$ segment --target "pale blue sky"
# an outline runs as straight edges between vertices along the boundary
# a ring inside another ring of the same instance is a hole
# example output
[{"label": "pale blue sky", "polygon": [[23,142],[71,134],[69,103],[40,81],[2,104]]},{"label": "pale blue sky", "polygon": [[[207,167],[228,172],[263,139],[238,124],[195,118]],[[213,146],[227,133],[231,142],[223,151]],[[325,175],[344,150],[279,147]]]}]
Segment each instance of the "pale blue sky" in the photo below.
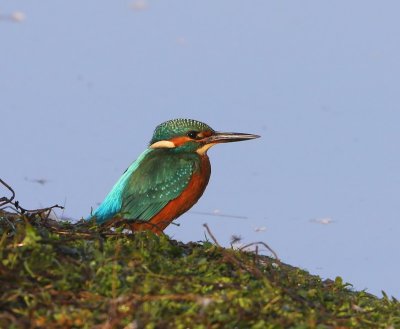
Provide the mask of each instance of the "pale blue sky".
[{"label": "pale blue sky", "polygon": [[[400,221],[399,87],[400,67],[400,1],[321,1],[147,1],[144,10],[133,10],[131,1],[29,1],[1,0],[0,5],[0,90],[3,146],[0,177],[13,186],[22,205],[33,208],[66,202],[65,215],[75,218],[86,216],[103,198],[128,165],[145,149],[156,125],[171,118],[186,117],[204,121],[217,130],[253,133],[263,135],[259,140],[215,146],[209,153],[214,169],[207,192],[193,210],[179,219],[180,227],[171,226],[166,232],[175,238],[185,241],[204,239],[203,223],[207,222],[220,241],[227,245],[232,234],[241,235],[245,242],[263,240],[274,248],[283,261],[306,269],[325,278],[339,275],[358,288],[379,294],[381,290],[400,298],[400,264],[398,260]],[[215,212],[248,217],[239,219],[199,215],[194,212]],[[21,23],[3,19],[17,10],[27,16]],[[31,181],[42,178],[50,180],[43,186]],[[327,218],[333,222],[326,225],[317,222]]]}]

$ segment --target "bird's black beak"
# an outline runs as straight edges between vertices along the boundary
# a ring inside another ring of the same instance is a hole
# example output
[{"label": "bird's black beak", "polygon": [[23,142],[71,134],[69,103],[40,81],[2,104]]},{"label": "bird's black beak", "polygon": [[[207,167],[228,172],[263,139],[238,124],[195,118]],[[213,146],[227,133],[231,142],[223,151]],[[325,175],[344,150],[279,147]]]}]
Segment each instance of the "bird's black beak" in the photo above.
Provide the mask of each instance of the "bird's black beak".
[{"label": "bird's black beak", "polygon": [[206,143],[209,144],[224,143],[241,141],[253,139],[261,137],[259,135],[242,133],[222,132],[215,132],[214,134],[210,136],[206,139]]}]

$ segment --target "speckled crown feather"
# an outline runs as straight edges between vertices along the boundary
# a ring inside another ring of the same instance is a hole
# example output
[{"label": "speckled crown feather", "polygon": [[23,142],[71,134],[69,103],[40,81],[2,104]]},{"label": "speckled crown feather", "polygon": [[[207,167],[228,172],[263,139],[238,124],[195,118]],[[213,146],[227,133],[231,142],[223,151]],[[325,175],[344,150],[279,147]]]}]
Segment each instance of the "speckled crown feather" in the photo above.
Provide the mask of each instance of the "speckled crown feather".
[{"label": "speckled crown feather", "polygon": [[210,131],[215,132],[212,128],[206,124],[202,122],[191,119],[185,119],[179,118],[181,119],[175,119],[164,122],[157,126],[155,130],[152,138],[150,144],[163,140],[168,140],[172,138],[184,135],[190,131]]}]

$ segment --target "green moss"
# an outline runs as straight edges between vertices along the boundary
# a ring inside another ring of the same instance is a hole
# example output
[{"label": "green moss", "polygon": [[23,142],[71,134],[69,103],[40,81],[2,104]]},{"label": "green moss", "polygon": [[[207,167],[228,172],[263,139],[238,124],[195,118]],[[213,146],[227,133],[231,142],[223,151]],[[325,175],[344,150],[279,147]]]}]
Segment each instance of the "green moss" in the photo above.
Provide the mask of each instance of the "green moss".
[{"label": "green moss", "polygon": [[355,292],[340,278],[325,281],[302,270],[278,262],[268,257],[218,247],[208,242],[184,244],[148,233],[126,234],[115,232],[99,232],[96,227],[75,227],[68,224],[48,225],[48,221],[15,217],[7,218],[0,214],[0,328],[44,327],[49,328],[91,328],[97,325],[105,325],[109,328],[315,328],[400,328],[400,306],[398,301],[385,295],[381,300],[365,292]]}]

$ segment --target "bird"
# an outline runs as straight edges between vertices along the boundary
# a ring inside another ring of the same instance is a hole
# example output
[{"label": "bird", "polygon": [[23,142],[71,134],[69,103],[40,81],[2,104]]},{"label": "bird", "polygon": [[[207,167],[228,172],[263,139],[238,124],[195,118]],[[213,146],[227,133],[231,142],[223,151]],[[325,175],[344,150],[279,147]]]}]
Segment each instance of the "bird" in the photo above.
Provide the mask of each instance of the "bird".
[{"label": "bird", "polygon": [[140,231],[147,230],[160,235],[170,223],[191,208],[201,197],[209,181],[211,173],[211,167],[207,151],[216,144],[249,140],[261,137],[253,134],[220,132],[216,131],[206,124],[197,120],[180,118],[163,122],[156,127],[148,147],[125,171],[99,206],[87,219],[92,220],[101,225],[111,225],[116,222],[122,221],[129,226],[132,231]]}]

